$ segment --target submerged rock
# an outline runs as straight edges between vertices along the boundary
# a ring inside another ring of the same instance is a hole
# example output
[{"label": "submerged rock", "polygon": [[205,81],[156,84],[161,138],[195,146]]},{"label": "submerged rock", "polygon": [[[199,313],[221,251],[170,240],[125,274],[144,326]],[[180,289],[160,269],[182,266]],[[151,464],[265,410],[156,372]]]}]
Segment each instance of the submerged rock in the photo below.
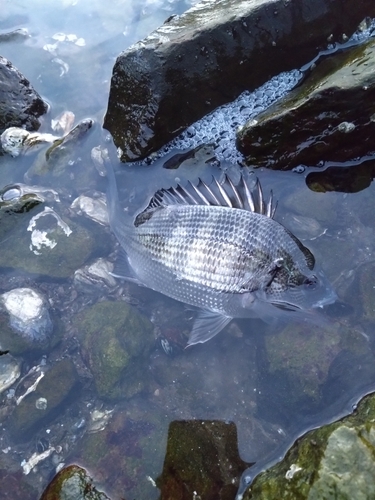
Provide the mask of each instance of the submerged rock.
[{"label": "submerged rock", "polygon": [[[19,403],[15,408],[10,417],[8,425],[14,439],[20,441],[30,438],[30,433],[36,432],[44,425],[48,425],[53,419],[59,415],[62,410],[68,406],[71,401],[79,396],[78,385],[78,377],[73,362],[69,359],[63,359],[50,368],[49,370],[45,367],[39,370],[34,390],[26,395],[18,398]],[[41,398],[46,401],[41,405]]]},{"label": "submerged rock", "polygon": [[33,88],[28,80],[14,67],[10,61],[5,58],[0,56],[0,134],[7,128],[12,127],[23,127],[28,130],[37,130],[40,126],[39,116],[47,112],[48,106]]},{"label": "submerged rock", "polygon": [[236,425],[232,422],[193,420],[189,421],[173,421],[169,427],[166,455],[162,474],[156,482],[161,491],[161,499],[166,500],[197,498],[204,500],[232,500],[235,496],[238,487],[240,475],[250,464],[246,463],[239,456]]},{"label": "submerged rock", "polygon": [[31,213],[16,215],[21,220],[13,227],[8,227],[8,231],[4,235],[0,257],[0,267],[22,269],[28,273],[39,274],[44,276],[62,278],[71,276],[78,268],[82,267],[93,254],[106,254],[109,250],[109,243],[108,236],[101,231],[100,227],[95,223],[95,233],[88,228],[69,219],[48,206],[41,211],[39,207],[37,213],[30,217]]},{"label": "submerged rock", "polygon": [[17,381],[21,374],[20,367],[20,362],[15,359],[14,357],[9,354],[4,355],[0,356],[0,394],[10,387]]},{"label": "submerged rock", "polygon": [[375,398],[373,394],[363,399],[354,413],[338,422],[327,425],[308,433],[297,441],[282,461],[259,475],[243,495],[243,500],[267,500],[271,499],[306,500],[335,499],[370,499],[375,497]]},{"label": "submerged rock", "polygon": [[93,375],[96,388],[101,398],[109,399],[128,398],[146,389],[148,384],[148,368],[149,354],[154,342],[153,332],[153,325],[133,308],[124,302],[100,302],[75,317],[75,325],[78,330],[78,334],[82,341],[83,356]]},{"label": "submerged rock", "polygon": [[[302,4],[296,0],[260,0],[254,3],[243,0],[214,1],[204,0],[182,15],[169,18],[162,26],[119,56],[114,67],[107,112],[104,121],[104,127],[110,131],[123,162],[143,158],[157,150],[191,124],[217,107],[232,100],[245,90],[253,90],[270,78],[280,72],[297,68],[316,55],[317,47],[325,48],[329,36],[342,37],[344,33],[352,33],[365,16],[375,16],[375,5],[371,0],[339,2],[306,0]],[[293,50],[297,43],[299,50]]]},{"label": "submerged rock", "polygon": [[90,470],[94,477],[104,478],[108,488],[108,493],[115,499],[125,498],[134,499],[159,499],[154,477],[155,478],[162,468],[165,449],[167,426],[166,412],[157,408],[148,406],[147,412],[138,398],[132,401],[126,401],[122,408],[117,407],[106,427],[99,432],[87,433],[83,436],[70,460],[83,464]]},{"label": "submerged rock", "polygon": [[51,335],[53,328],[53,324],[50,317],[47,302],[41,294],[30,288],[17,288],[0,295],[0,302],[4,311],[9,315],[9,323],[11,328],[17,333],[23,337],[30,339],[30,343],[34,342],[43,343]]},{"label": "submerged rock", "polygon": [[332,55],[318,63],[304,83],[281,100],[270,107],[242,128],[238,135],[237,147],[246,157],[246,164],[284,170],[291,169],[300,165],[317,166],[327,161],[342,162],[364,156],[373,151],[373,139],[375,132],[375,42],[373,38],[366,43]]},{"label": "submerged rock", "polygon": [[69,465],[60,471],[46,488],[40,499],[41,500],[109,500],[109,497],[105,493],[98,491],[94,485],[92,479],[83,468],[76,465]]},{"label": "submerged rock", "polygon": [[55,140],[49,148],[45,151],[41,151],[25,175],[25,179],[28,181],[36,177],[37,178],[50,172],[53,177],[61,177],[77,158],[77,148],[79,144],[86,136],[87,131],[91,129],[94,122],[90,119],[85,119],[80,122],[68,133],[60,139]]},{"label": "submerged rock", "polygon": [[22,154],[26,154],[37,147],[53,142],[59,137],[46,133],[31,132],[19,127],[9,127],[1,134],[0,141],[1,145],[4,151],[11,156],[16,157]]}]

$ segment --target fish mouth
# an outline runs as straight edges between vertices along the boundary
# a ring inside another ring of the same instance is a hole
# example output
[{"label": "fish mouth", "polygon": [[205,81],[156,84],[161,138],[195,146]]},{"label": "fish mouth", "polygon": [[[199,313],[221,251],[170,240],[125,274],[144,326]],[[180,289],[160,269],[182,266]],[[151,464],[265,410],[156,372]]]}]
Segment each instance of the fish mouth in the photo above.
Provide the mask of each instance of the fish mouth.
[{"label": "fish mouth", "polygon": [[338,296],[334,290],[332,289],[331,289],[329,294],[318,301],[311,307],[316,308],[322,308],[328,305],[330,305],[334,303],[338,300]]}]

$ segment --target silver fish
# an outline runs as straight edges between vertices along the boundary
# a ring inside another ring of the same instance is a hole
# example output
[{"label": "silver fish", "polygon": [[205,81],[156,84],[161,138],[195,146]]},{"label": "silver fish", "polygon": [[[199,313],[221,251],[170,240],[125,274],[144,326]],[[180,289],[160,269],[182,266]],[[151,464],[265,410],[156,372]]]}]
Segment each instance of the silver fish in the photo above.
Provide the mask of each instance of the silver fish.
[{"label": "silver fish", "polygon": [[218,333],[234,318],[259,317],[265,321],[284,316],[304,320],[309,317],[316,321],[312,310],[334,302],[337,296],[321,271],[316,270],[314,256],[302,243],[283,226],[273,219],[276,208],[271,194],[269,201],[265,200],[260,183],[256,181],[255,190],[250,189],[248,181],[243,174],[237,187],[227,175],[221,184],[215,177],[210,184],[200,180],[197,186],[191,183],[187,188],[179,186],[157,191],[146,208],[134,218],[120,209],[115,176],[112,166],[108,165],[109,188],[107,193],[110,222],[113,231],[126,254],[126,270],[120,273],[121,277],[159,292],[198,309],[198,313],[187,345],[206,342]]}]

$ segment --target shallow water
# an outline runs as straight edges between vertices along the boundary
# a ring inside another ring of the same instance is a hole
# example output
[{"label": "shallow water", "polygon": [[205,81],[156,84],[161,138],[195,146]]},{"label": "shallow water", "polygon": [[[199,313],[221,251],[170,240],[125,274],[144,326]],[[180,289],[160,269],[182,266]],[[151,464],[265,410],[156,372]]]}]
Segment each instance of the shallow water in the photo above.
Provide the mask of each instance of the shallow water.
[{"label": "shallow water", "polygon": [[[54,318],[63,324],[61,341],[47,350],[18,355],[23,376],[35,365],[52,366],[58,361],[70,359],[76,368],[80,387],[65,399],[52,419],[18,435],[12,430],[13,386],[2,394],[0,448],[4,451],[0,469],[3,489],[15,487],[9,475],[19,482],[12,499],[37,498],[61,464],[78,463],[87,468],[113,498],[158,498],[160,492],[152,483],[162,473],[169,426],[175,420],[216,420],[235,423],[238,434],[238,450],[243,461],[257,463],[244,473],[241,489],[261,469],[281,457],[293,440],[305,431],[348,413],[360,398],[375,387],[373,290],[371,277],[375,275],[374,185],[370,181],[360,185],[362,189],[341,189],[340,184],[331,192],[314,192],[307,187],[319,178],[321,168],[311,168],[299,173],[256,170],[265,192],[272,189],[279,203],[276,217],[309,247],[335,287],[341,302],[328,309],[333,324],[324,328],[280,324],[269,326],[257,320],[235,321],[223,332],[208,343],[183,351],[178,345],[191,327],[192,313],[182,305],[148,290],[121,283],[114,287],[79,287],[70,277],[48,276],[4,265],[0,279],[1,293],[22,286],[34,286],[44,294],[53,308]],[[108,147],[115,163],[116,153],[101,125],[106,108],[112,68],[118,54],[162,23],[169,15],[182,12],[194,2],[184,1],[116,1],[110,3],[77,1],[45,2],[8,1],[0,16],[0,29],[4,32],[27,27],[30,37],[1,44],[1,51],[30,81],[51,107],[42,124],[41,132],[51,132],[50,121],[66,110],[74,111],[76,123],[88,116],[97,122],[85,139],[74,149],[70,167],[59,177],[46,175],[32,182],[58,190],[62,201],[49,203],[65,216],[79,222],[95,238],[110,245],[87,257],[87,265],[99,256],[113,259],[116,243],[108,229],[71,213],[70,204],[79,195],[106,191],[106,182],[92,166],[91,149],[99,145]],[[167,340],[173,349],[172,355],[167,355],[156,340],[147,359],[133,377],[144,385],[144,390],[135,396],[99,397],[88,366],[89,350],[80,332],[74,327],[76,315],[107,299],[124,301],[150,319],[154,326],[153,336]],[[140,209],[155,190],[188,178],[209,177],[218,167],[198,162],[172,170],[163,168],[165,157],[150,165],[117,166],[121,198],[130,210]],[[0,157],[0,187],[14,182],[22,182],[36,154],[18,158]],[[30,475],[19,465],[50,446],[55,450],[35,466]],[[1,230],[2,245],[17,250],[19,240],[12,225]],[[102,424],[93,430],[93,410],[100,412]],[[222,166],[235,176],[238,166],[223,162]],[[17,220],[30,218],[35,212],[13,216]],[[27,498],[21,485],[31,485]],[[225,139],[231,141],[232,130]]]}]

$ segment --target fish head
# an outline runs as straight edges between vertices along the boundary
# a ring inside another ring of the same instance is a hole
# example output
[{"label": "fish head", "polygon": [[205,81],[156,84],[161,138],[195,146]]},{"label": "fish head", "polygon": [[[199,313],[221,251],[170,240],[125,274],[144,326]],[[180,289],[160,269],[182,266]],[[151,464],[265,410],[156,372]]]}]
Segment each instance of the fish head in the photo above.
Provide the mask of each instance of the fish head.
[{"label": "fish head", "polygon": [[265,290],[261,293],[262,299],[281,309],[290,310],[307,310],[321,308],[327,305],[334,303],[338,298],[336,293],[323,271],[315,268],[311,269],[302,269],[295,265],[292,267],[283,267],[275,273],[273,280]]}]

